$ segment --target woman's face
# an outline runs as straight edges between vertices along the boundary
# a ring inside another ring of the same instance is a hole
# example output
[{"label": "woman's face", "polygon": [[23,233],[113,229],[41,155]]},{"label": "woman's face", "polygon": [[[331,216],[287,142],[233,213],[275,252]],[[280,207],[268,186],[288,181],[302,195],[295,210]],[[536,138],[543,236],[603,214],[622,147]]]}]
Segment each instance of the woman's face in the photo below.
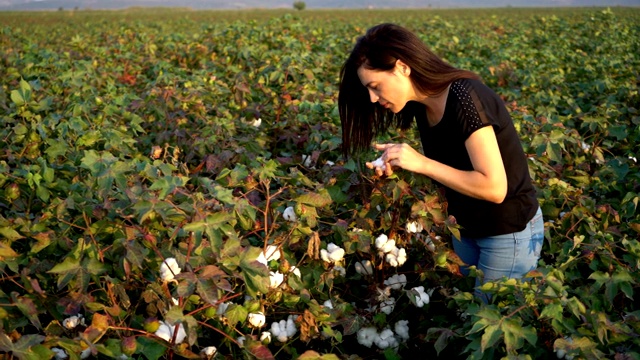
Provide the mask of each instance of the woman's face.
[{"label": "woman's face", "polygon": [[412,100],[414,96],[413,87],[409,75],[411,69],[399,60],[398,60],[395,67],[391,70],[383,71],[365,68],[364,64],[359,67],[357,72],[362,85],[366,87],[369,93],[370,99],[373,103],[377,102],[382,106],[396,113],[402,110],[408,101]]}]

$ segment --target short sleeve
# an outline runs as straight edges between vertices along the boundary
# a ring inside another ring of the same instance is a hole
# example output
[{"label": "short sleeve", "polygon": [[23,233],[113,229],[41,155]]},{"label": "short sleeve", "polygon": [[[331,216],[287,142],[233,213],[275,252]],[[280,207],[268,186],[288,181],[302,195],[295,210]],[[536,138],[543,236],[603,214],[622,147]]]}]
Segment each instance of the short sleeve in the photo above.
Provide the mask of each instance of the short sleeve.
[{"label": "short sleeve", "polygon": [[479,129],[486,126],[493,125],[482,103],[479,98],[477,93],[473,88],[471,83],[467,80],[463,80],[454,81],[451,86],[451,92],[457,99],[457,104],[456,108],[457,114],[457,119],[462,129],[462,135],[465,140],[474,132]]}]

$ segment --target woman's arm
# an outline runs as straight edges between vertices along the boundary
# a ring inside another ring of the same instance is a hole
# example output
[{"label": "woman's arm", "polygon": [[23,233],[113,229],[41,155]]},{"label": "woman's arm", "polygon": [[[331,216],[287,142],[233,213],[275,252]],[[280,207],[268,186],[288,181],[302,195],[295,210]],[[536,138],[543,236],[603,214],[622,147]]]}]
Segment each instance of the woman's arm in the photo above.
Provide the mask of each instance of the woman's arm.
[{"label": "woman's arm", "polygon": [[[392,165],[410,171],[425,175],[442,184],[458,192],[471,197],[497,203],[501,203],[507,195],[507,178],[504,166],[493,127],[486,126],[473,132],[466,141],[465,145],[474,170],[470,171],[459,170],[426,157],[418,152],[407,144],[374,144],[375,149],[384,151],[382,158],[386,164],[386,175],[393,174]],[[372,163],[367,163],[368,168],[373,168]],[[377,169],[377,174],[382,175],[382,171]]]}]

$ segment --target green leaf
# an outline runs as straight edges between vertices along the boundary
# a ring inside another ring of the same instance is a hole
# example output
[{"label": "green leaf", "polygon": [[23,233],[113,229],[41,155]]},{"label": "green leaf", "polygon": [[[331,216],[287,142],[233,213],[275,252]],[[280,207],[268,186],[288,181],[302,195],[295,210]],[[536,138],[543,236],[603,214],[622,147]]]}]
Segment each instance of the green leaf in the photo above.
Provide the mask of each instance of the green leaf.
[{"label": "green leaf", "polygon": [[523,328],[520,321],[513,319],[507,319],[502,322],[501,329],[504,333],[504,340],[507,351],[507,353],[514,353],[523,346],[524,340],[528,341],[531,345],[535,345],[537,341],[537,335],[535,329],[530,326]]},{"label": "green leaf", "polygon": [[6,226],[4,227],[0,227],[0,235],[12,242],[17,240],[20,239],[24,238],[24,236],[20,235],[17,231],[10,227]]},{"label": "green leaf", "polygon": [[[4,332],[0,332],[0,350],[5,353],[11,352],[13,356],[14,356],[21,360],[26,359],[30,360],[32,359],[37,360],[41,354],[41,348],[38,353],[34,352],[32,348],[40,344],[45,340],[45,336],[34,334],[23,335],[13,344],[11,340]],[[49,356],[54,354],[50,352]]]},{"label": "green leaf", "polygon": [[553,319],[560,320],[564,317],[562,316],[564,309],[562,305],[558,302],[552,302],[544,307],[544,308],[540,315],[541,318],[548,318]]},{"label": "green leaf", "polygon": [[72,257],[73,256],[67,256],[63,262],[56,265],[50,270],[47,272],[59,275],[57,285],[58,283],[58,289],[62,289],[80,273],[83,271],[80,264],[79,260]]},{"label": "green leaf", "polygon": [[163,200],[167,195],[171,193],[176,189],[185,186],[189,179],[189,177],[183,176],[164,176],[164,177],[155,181],[149,188],[149,190],[160,190],[158,197]]},{"label": "green leaf", "polygon": [[15,258],[19,256],[19,254],[14,251],[10,246],[10,245],[3,243],[5,242],[0,242],[0,259],[10,259]]},{"label": "green leaf", "polygon": [[445,349],[449,342],[451,338],[457,336],[453,330],[446,328],[430,328],[426,333],[430,336],[434,334],[439,333],[437,340],[434,344],[434,348],[438,355]]},{"label": "green leaf", "polygon": [[299,196],[294,200],[299,203],[308,205],[319,208],[329,205],[332,201],[331,197],[329,193],[326,189],[323,188],[314,193],[312,192]]},{"label": "green leaf", "polygon": [[237,202],[233,195],[233,190],[225,188],[219,185],[215,185],[213,189],[213,193],[216,199],[228,205],[233,205]]},{"label": "green leaf", "polygon": [[135,353],[143,355],[146,359],[151,360],[157,360],[161,358],[165,353],[167,349],[165,345],[157,340],[153,338],[143,337],[138,337],[137,340],[138,345]]},{"label": "green leaf", "polygon": [[245,322],[248,316],[248,311],[242,306],[238,304],[231,304],[225,312],[225,316],[228,320],[230,325],[235,326],[238,322],[243,323]]},{"label": "green leaf", "polygon": [[36,328],[41,329],[42,327],[40,321],[38,317],[39,313],[36,302],[32,301],[34,300],[29,297],[29,295],[21,296],[16,292],[12,292],[11,295],[12,301],[23,314]]},{"label": "green leaf", "polygon": [[499,340],[503,334],[503,332],[498,324],[497,324],[487,326],[482,336],[481,345],[481,350],[484,351],[488,348],[492,347]]},{"label": "green leaf", "polygon": [[342,204],[347,202],[350,198],[348,194],[343,191],[340,186],[336,185],[334,185],[326,188],[332,201],[338,204]]},{"label": "green leaf", "polygon": [[31,101],[31,91],[32,93],[31,87],[28,82],[21,78],[20,84],[20,88],[17,90],[11,90],[11,99],[15,105],[20,106],[26,105],[27,103]]},{"label": "green leaf", "polygon": [[615,137],[618,141],[623,140],[627,138],[628,134],[626,125],[616,125],[609,127],[608,131],[610,136],[611,136]]}]

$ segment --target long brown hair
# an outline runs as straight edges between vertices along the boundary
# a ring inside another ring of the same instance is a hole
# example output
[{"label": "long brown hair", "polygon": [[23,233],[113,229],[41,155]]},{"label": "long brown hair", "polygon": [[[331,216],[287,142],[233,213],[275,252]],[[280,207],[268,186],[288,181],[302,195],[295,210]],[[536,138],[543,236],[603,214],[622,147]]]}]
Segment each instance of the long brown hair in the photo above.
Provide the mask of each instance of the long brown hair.
[{"label": "long brown hair", "polygon": [[359,67],[364,66],[368,69],[388,71],[394,68],[397,60],[401,60],[411,68],[410,78],[417,91],[428,96],[438,94],[445,90],[450,83],[458,79],[465,78],[479,79],[478,75],[470,71],[458,69],[445,62],[428,48],[414,33],[398,25],[386,23],[371,27],[363,36],[359,37],[348,58],[341,68],[338,104],[342,130],[342,149],[345,156],[367,149],[374,137],[385,131],[395,122],[397,126],[403,129],[409,128],[418,111],[426,111],[424,105],[411,101],[397,114],[371,102],[367,89],[361,83],[357,73]]}]

